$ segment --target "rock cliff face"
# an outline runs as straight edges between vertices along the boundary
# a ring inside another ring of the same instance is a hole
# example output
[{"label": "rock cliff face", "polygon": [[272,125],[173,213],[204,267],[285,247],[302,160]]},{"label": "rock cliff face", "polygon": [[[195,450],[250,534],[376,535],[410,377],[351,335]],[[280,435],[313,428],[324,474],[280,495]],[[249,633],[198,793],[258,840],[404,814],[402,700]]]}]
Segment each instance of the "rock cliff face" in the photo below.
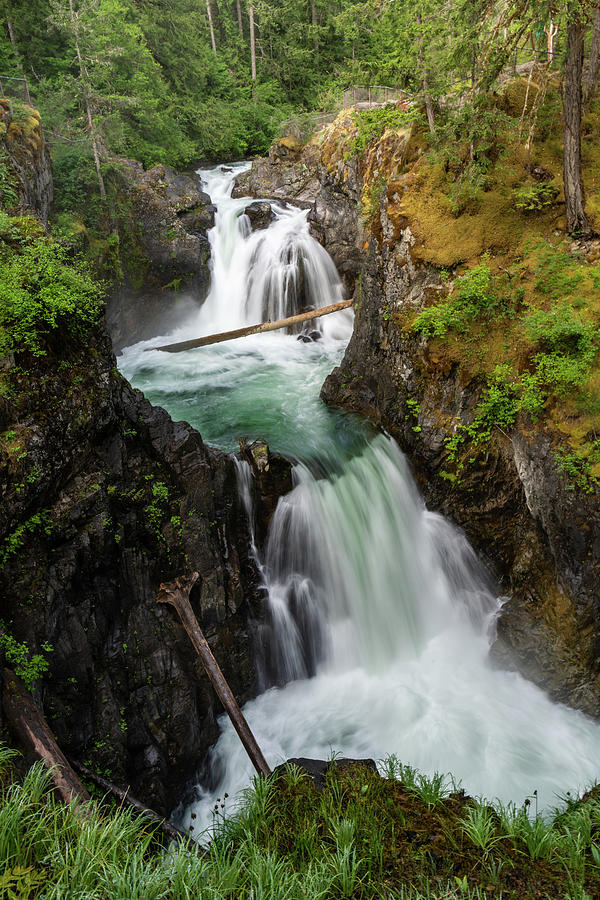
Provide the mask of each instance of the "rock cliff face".
[{"label": "rock cliff face", "polygon": [[[0,358],[0,630],[47,659],[49,669],[34,685],[33,691],[65,753],[88,763],[165,815],[180,801],[185,785],[203,766],[208,748],[216,739],[221,708],[184,631],[172,610],[153,601],[161,582],[195,571],[201,575],[190,597],[195,613],[238,700],[243,703],[257,691],[251,624],[261,611],[262,593],[251,553],[249,524],[238,494],[236,463],[224,453],[205,447],[199,434],[186,423],[174,423],[164,410],[153,407],[118,374],[107,331],[100,325],[81,348],[66,337],[41,357],[18,354]],[[201,216],[207,204],[190,187],[188,200],[169,199],[170,207],[183,218]],[[26,208],[36,176],[36,159],[31,157],[19,192],[13,187],[15,208]],[[155,257],[170,265],[161,255],[160,240],[148,225]],[[185,180],[167,181],[179,195]],[[182,255],[187,241],[181,225]],[[260,491],[269,492],[266,475]],[[8,665],[16,663],[7,649]],[[190,256],[200,251],[191,243]]]},{"label": "rock cliff face", "polygon": [[10,100],[1,100],[0,108],[0,203],[11,212],[34,213],[46,223],[53,195],[53,188],[49,152],[44,140],[40,116],[37,110],[27,106],[20,106],[18,112],[14,112]]},{"label": "rock cliff face", "polygon": [[[428,261],[426,234],[416,238],[407,220],[388,216],[390,198],[403,192],[402,171],[420,154],[418,139],[409,134],[385,135],[370,155],[348,161],[345,146],[349,123],[339,120],[303,151],[285,154],[274,151],[245,175],[242,189],[264,197],[297,197],[312,204],[309,220],[329,250],[340,242],[333,255],[336,262],[351,260],[353,275],[359,275],[354,295],[357,301],[354,333],[342,363],[325,382],[322,395],[327,402],[360,412],[390,432],[408,455],[428,505],[458,522],[490,565],[508,598],[499,620],[493,655],[500,666],[515,667],[558,699],[600,716],[600,605],[597,592],[600,574],[600,510],[596,495],[574,492],[555,462],[549,433],[523,423],[510,434],[495,432],[485,451],[456,479],[448,478],[448,440],[459,426],[472,423],[483,385],[457,364],[435,353],[424,339],[406,334],[399,325],[397,313],[408,306],[418,309],[447,288],[440,269]],[[357,200],[369,205],[370,231],[366,239],[357,212]],[[379,192],[364,187],[381,185]]]},{"label": "rock cliff face", "polygon": [[199,435],[186,423],[173,423],[166,412],[152,406],[117,373],[106,336],[100,333],[86,350],[11,376],[12,399],[2,402],[0,476],[1,593],[0,616],[16,639],[38,650],[46,640],[55,648],[47,655],[51,671],[35,691],[65,752],[111,772],[117,782],[130,783],[134,792],[164,812],[168,811],[218,735],[216,719],[221,710],[183,630],[170,610],[155,606],[153,599],[161,582],[196,569],[201,577],[192,595],[193,607],[236,694],[242,702],[256,691],[249,621],[259,610],[255,568],[248,559],[248,526],[238,501],[235,466],[227,456],[204,446]]},{"label": "rock cliff face", "polygon": [[110,299],[107,309],[107,321],[116,351],[126,345],[170,330],[201,305],[207,294],[210,282],[210,247],[206,232],[214,225],[214,208],[208,195],[202,191],[200,178],[195,173],[181,174],[161,164],[147,171],[137,162],[121,159],[119,167],[120,188],[124,196],[126,212],[120,222],[123,281]]}]

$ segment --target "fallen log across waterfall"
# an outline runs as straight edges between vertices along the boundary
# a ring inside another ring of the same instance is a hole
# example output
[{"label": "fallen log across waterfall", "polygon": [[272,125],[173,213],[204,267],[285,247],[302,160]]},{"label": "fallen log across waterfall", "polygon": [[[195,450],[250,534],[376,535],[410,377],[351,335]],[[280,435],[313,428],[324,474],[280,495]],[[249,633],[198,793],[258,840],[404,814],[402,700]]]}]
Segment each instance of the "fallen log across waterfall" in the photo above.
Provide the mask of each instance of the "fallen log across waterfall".
[{"label": "fallen log across waterfall", "polygon": [[212,683],[214,688],[230,719],[252,763],[259,774],[269,775],[271,771],[241,710],[202,632],[192,609],[189,599],[190,592],[200,575],[195,571],[191,576],[181,576],[170,582],[161,584],[156,599],[156,603],[167,603],[174,606],[187,633]]},{"label": "fallen log across waterfall", "polygon": [[76,802],[78,806],[91,798],[59,747],[43,715],[36,705],[31,695],[20,678],[11,669],[3,668],[3,686],[2,705],[10,728],[26,751],[30,752],[47,766],[56,790],[60,797],[65,803]]},{"label": "fallen log across waterfall", "polygon": [[277,330],[327,315],[351,307],[354,301],[350,299],[329,306],[307,311],[287,318],[272,322],[267,322],[230,331],[206,336],[181,342],[155,347],[146,347],[145,351],[154,350],[175,353],[231,340],[246,336]]}]

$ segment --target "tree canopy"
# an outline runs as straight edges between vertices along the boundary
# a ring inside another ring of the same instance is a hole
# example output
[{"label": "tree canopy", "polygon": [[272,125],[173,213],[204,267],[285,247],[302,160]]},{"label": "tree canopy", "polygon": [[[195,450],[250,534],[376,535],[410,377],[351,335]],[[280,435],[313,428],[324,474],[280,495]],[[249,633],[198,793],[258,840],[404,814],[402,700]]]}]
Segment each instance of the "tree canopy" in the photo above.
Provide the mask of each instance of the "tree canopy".
[{"label": "tree canopy", "polygon": [[[457,90],[467,97],[468,112],[459,113],[454,128],[486,131],[484,106],[477,98],[488,90],[501,70],[528,59],[565,73],[566,85],[571,79],[568,108],[573,114],[570,134],[581,117],[576,104],[582,88],[589,98],[597,77],[600,40],[600,11],[595,0],[327,0],[27,0],[0,0],[0,75],[27,76],[35,104],[39,107],[54,145],[56,172],[64,176],[66,193],[86,190],[81,186],[94,181],[94,161],[99,179],[110,158],[127,155],[150,165],[158,162],[179,165],[201,160],[236,158],[266,151],[283,120],[303,111],[336,108],[343,89],[353,84],[402,86],[423,101],[432,135],[440,102]],[[68,174],[78,159],[79,188]],[[570,179],[577,194],[577,173]],[[577,157],[576,141],[569,152]],[[578,213],[579,227],[586,228]],[[255,41],[250,40],[252,22]]]}]

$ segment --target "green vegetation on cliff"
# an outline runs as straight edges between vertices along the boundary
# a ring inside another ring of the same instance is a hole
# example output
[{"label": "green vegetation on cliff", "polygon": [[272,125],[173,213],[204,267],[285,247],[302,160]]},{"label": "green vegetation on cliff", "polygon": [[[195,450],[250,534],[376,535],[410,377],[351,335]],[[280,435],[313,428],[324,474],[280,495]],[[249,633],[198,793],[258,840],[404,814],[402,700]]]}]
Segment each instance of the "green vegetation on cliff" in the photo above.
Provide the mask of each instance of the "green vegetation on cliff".
[{"label": "green vegetation on cliff", "polygon": [[[444,371],[459,366],[463,383],[480,382],[480,401],[472,420],[447,423],[447,477],[460,479],[462,468],[483,454],[494,428],[509,433],[517,424],[532,433],[538,426],[549,429],[557,462],[574,487],[592,492],[600,481],[600,241],[574,239],[567,234],[563,180],[561,105],[558,80],[543,67],[533,67],[520,76],[504,76],[495,93],[482,98],[469,114],[479,120],[466,127],[464,108],[451,101],[439,113],[435,135],[428,134],[423,117],[416,117],[411,126],[399,111],[356,112],[338,120],[321,141],[321,156],[331,172],[342,163],[341,135],[346,146],[356,147],[362,180],[363,218],[377,245],[391,248],[405,235],[410,234],[410,258],[417,267],[433,267],[441,284],[425,293],[421,306],[399,305],[383,314],[405,334],[422,337],[427,358]],[[600,103],[589,102],[582,126],[583,179],[586,186],[586,207],[592,228],[600,226],[600,146],[596,140],[600,123]]]},{"label": "green vegetation on cliff", "polygon": [[45,354],[50,346],[58,347],[64,340],[83,342],[91,326],[97,321],[101,312],[102,286],[93,279],[83,263],[69,255],[65,248],[44,234],[36,220],[28,217],[11,217],[0,211],[0,294],[2,298],[0,309],[0,354],[26,351],[34,356]]},{"label": "green vegetation on cliff", "polygon": [[61,805],[49,791],[49,776],[39,762],[20,780],[9,776],[13,751],[1,750],[2,784],[0,791],[0,883],[5,897],[22,898],[110,900],[181,900],[185,898],[220,900],[248,897],[288,900],[327,898],[388,898],[392,900],[479,900],[484,897],[584,900],[597,895],[600,885],[600,802],[594,789],[582,800],[570,799],[545,822],[528,803],[520,808],[491,805],[468,798],[451,780],[436,775],[430,780],[389,758],[386,779],[361,766],[330,769],[320,792],[307,775],[292,765],[265,780],[260,778],[246,793],[242,807],[232,816],[218,808],[215,813],[216,837],[204,853],[182,845],[161,851],[159,833],[142,817],[94,800],[88,813]]}]

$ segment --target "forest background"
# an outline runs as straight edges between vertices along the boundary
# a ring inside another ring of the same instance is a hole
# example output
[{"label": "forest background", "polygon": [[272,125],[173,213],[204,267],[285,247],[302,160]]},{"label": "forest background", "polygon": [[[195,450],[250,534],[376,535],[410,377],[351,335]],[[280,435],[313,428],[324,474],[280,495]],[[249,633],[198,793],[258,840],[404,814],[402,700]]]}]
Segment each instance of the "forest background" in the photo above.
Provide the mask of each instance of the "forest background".
[{"label": "forest background", "polygon": [[[90,224],[97,215],[105,183],[118,157],[131,157],[149,166],[162,162],[174,166],[245,157],[265,152],[285,123],[310,129],[310,120],[301,120],[310,110],[335,111],[340,107],[343,88],[358,84],[395,85],[418,95],[432,135],[437,132],[438,145],[457,135],[475,147],[494,126],[492,103],[490,117],[485,110],[487,91],[500,71],[517,60],[534,59],[555,69],[568,69],[569,38],[577,29],[590,59],[586,78],[596,80],[600,19],[597,6],[587,0],[516,2],[484,0],[258,0],[50,0],[0,0],[0,75],[27,78],[33,105],[40,110],[52,151],[56,192],[55,217],[79,211]],[[469,91],[468,113],[443,98]],[[7,93],[12,83],[4,81]]]}]

